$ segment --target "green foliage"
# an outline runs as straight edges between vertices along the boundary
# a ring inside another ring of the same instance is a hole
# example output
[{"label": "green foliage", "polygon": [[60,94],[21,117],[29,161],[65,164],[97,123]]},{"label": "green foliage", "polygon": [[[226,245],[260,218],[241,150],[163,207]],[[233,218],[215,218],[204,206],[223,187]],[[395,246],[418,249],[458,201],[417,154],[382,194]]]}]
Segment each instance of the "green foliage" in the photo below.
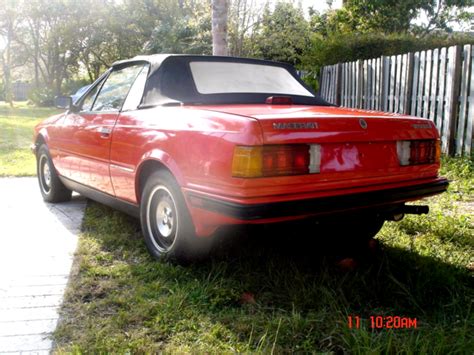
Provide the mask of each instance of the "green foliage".
[{"label": "green foliage", "polygon": [[149,54],[158,53],[177,53],[200,54],[212,54],[211,20],[210,5],[209,1],[206,0],[187,3],[169,2],[164,2],[160,5],[166,6],[166,10],[161,11],[157,11],[157,15],[153,20],[153,25],[149,39],[144,46],[144,50]]},{"label": "green foliage", "polygon": [[231,56],[247,57],[256,56],[257,51],[256,48],[256,38],[258,34],[257,31],[261,21],[262,13],[262,7],[255,6],[254,0],[235,0],[229,2],[228,27],[228,40],[229,52]]},{"label": "green foliage", "polygon": [[[343,8],[320,13],[314,10],[310,11],[310,26],[312,33],[310,44],[303,54],[301,67],[311,74],[305,79],[314,87],[318,86],[316,78],[322,66],[345,62],[374,58],[384,55],[392,55],[460,44],[474,43],[474,37],[468,34],[448,35],[450,23],[458,19],[467,22],[471,19],[472,15],[466,14],[466,7],[472,5],[472,0],[435,1],[427,0],[347,0]],[[414,25],[413,20],[418,17],[421,13],[425,13],[428,19],[425,25]]]},{"label": "green foliage", "polygon": [[65,82],[62,87],[62,92],[67,95],[72,95],[77,92],[78,89],[87,85],[91,84],[91,82],[87,79],[72,79]]},{"label": "green foliage", "polygon": [[413,19],[417,17],[419,9],[431,2],[430,0],[348,0],[341,9],[334,11],[327,16],[327,25],[332,31],[342,33],[355,32],[359,33],[368,32],[378,32],[387,33],[406,32],[410,28],[410,24]]},{"label": "green foliage", "polygon": [[49,107],[54,106],[54,100],[56,96],[57,96],[53,90],[53,89],[46,87],[43,88],[35,89],[30,90],[28,94],[28,100],[34,104],[39,107]]},{"label": "green foliage", "polygon": [[[42,105],[50,104],[52,95],[73,92],[76,87],[72,82],[85,76],[90,83],[115,61],[141,54],[170,53],[210,54],[212,45],[211,32],[211,0],[178,1],[174,0],[21,0],[7,2],[0,9],[0,35],[6,46],[0,52],[4,87],[7,94],[11,92],[11,83],[25,73],[36,89],[31,100]],[[430,35],[436,31],[450,32],[450,23],[463,20],[467,24],[472,17],[468,10],[472,0],[351,0],[345,1],[343,8],[322,13],[312,10],[310,21],[305,20],[301,6],[289,1],[278,1],[272,6],[251,0],[234,0],[229,3],[229,50],[232,55],[262,58],[287,62],[301,67],[313,74],[323,65],[344,61],[446,45],[458,40],[442,39]],[[412,20],[422,12],[427,15],[428,22],[422,26],[414,25]],[[413,33],[418,37],[410,37],[407,33]]]},{"label": "green foliage", "polygon": [[[324,35],[328,35],[332,33],[366,33],[370,32],[381,33],[407,33],[413,30],[422,34],[426,34],[434,29],[451,32],[450,23],[461,21],[469,22],[473,17],[465,9],[473,4],[472,0],[450,0],[446,1],[420,0],[347,0],[341,9],[329,11],[321,14],[313,9],[311,23],[313,29]],[[414,25],[413,21],[422,13],[427,17],[426,23],[422,25]]]},{"label": "green foliage", "polygon": [[290,63],[294,65],[300,63],[300,57],[307,47],[309,43],[310,34],[308,22],[305,19],[301,8],[294,7],[293,4],[285,2],[278,2],[275,7],[272,13],[267,5],[264,11],[262,21],[259,29],[258,34],[255,38],[256,44],[257,55],[267,59]]},{"label": "green foliage", "polygon": [[450,36],[446,35],[433,35],[420,38],[410,34],[391,34],[387,35],[380,33],[367,33],[363,34],[351,33],[345,34],[332,34],[327,37],[315,34],[311,37],[311,43],[301,58],[302,63],[301,67],[314,75],[319,74],[319,71],[322,66],[345,62],[360,60],[379,57],[383,55],[387,56],[436,48],[461,44],[474,43],[474,37],[467,35]]}]

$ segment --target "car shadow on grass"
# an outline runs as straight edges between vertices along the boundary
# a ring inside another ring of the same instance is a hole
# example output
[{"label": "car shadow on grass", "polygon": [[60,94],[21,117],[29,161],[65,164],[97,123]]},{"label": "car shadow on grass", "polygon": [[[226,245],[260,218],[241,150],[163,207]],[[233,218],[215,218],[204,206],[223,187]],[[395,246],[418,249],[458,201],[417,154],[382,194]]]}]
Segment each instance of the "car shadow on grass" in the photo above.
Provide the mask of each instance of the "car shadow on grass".
[{"label": "car shadow on grass", "polygon": [[[138,221],[95,203],[88,203],[83,231],[76,257],[76,266],[62,311],[63,316],[55,335],[59,348],[67,351],[73,349],[102,351],[231,352],[425,352],[465,352],[474,345],[469,335],[474,329],[471,308],[473,296],[472,280],[466,270],[408,250],[382,245],[375,250],[357,249],[350,244],[327,235],[319,235],[306,225],[303,229],[294,225],[248,228],[220,231],[218,237],[221,241],[214,249],[212,259],[184,267],[152,259],[145,250]],[[372,329],[370,316],[395,316],[417,318],[417,329]],[[349,327],[348,320],[349,315],[361,317],[360,327]],[[340,264],[347,258],[355,259],[356,264]]]}]

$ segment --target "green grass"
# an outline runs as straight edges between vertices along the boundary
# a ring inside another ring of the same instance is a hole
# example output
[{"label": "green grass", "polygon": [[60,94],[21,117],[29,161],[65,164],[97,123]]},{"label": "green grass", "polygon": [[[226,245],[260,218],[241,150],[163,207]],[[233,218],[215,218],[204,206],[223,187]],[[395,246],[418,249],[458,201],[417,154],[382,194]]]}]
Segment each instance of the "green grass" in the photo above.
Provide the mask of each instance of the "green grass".
[{"label": "green grass", "polygon": [[35,175],[35,159],[29,148],[32,142],[33,132],[33,127],[43,119],[60,111],[56,109],[48,108],[39,108],[27,106],[26,104],[17,102],[13,108],[2,102],[0,105],[0,176],[28,176]]},{"label": "green grass", "polygon": [[[229,250],[217,248],[215,257],[206,263],[184,267],[154,261],[146,252],[137,221],[99,204],[90,203],[87,208],[73,273],[62,310],[62,318],[54,336],[59,352],[81,351],[96,352],[195,352],[218,353],[251,352],[292,352],[407,353],[468,354],[474,349],[474,334],[472,266],[474,251],[474,220],[468,209],[474,199],[474,164],[462,159],[445,159],[443,173],[453,180],[448,193],[428,200],[432,212],[426,216],[409,216],[399,223],[388,222],[378,236],[382,248],[375,254],[366,253],[359,257],[359,267],[343,271],[337,264],[338,257],[350,255],[351,249],[319,242],[327,236],[317,235],[308,229],[289,231],[271,229],[258,232],[222,234],[223,240],[235,242]],[[370,329],[368,317],[378,315],[405,316],[417,319],[417,329]],[[348,315],[359,315],[363,320],[360,329],[350,329],[347,324]]]}]

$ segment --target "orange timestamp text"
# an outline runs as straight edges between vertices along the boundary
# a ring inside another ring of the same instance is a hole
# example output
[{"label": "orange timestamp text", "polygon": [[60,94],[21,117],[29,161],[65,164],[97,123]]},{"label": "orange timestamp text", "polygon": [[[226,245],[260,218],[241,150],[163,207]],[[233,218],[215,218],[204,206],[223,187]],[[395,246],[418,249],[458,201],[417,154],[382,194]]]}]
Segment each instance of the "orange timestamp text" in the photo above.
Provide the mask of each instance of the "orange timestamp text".
[{"label": "orange timestamp text", "polygon": [[417,318],[413,318],[400,316],[368,316],[370,318],[364,319],[359,316],[355,315],[349,315],[347,322],[349,329],[360,329],[362,323],[367,324],[367,326],[373,329],[417,329]]}]

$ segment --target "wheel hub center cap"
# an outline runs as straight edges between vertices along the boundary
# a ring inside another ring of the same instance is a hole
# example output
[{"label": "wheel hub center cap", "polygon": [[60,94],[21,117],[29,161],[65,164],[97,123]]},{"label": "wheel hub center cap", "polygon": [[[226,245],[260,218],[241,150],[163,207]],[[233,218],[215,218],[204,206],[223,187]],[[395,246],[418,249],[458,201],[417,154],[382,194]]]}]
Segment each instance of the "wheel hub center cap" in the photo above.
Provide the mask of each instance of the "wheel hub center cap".
[{"label": "wheel hub center cap", "polygon": [[167,201],[161,201],[158,206],[157,211],[157,222],[158,228],[163,237],[168,237],[172,234],[173,226],[173,212],[171,207]]}]

